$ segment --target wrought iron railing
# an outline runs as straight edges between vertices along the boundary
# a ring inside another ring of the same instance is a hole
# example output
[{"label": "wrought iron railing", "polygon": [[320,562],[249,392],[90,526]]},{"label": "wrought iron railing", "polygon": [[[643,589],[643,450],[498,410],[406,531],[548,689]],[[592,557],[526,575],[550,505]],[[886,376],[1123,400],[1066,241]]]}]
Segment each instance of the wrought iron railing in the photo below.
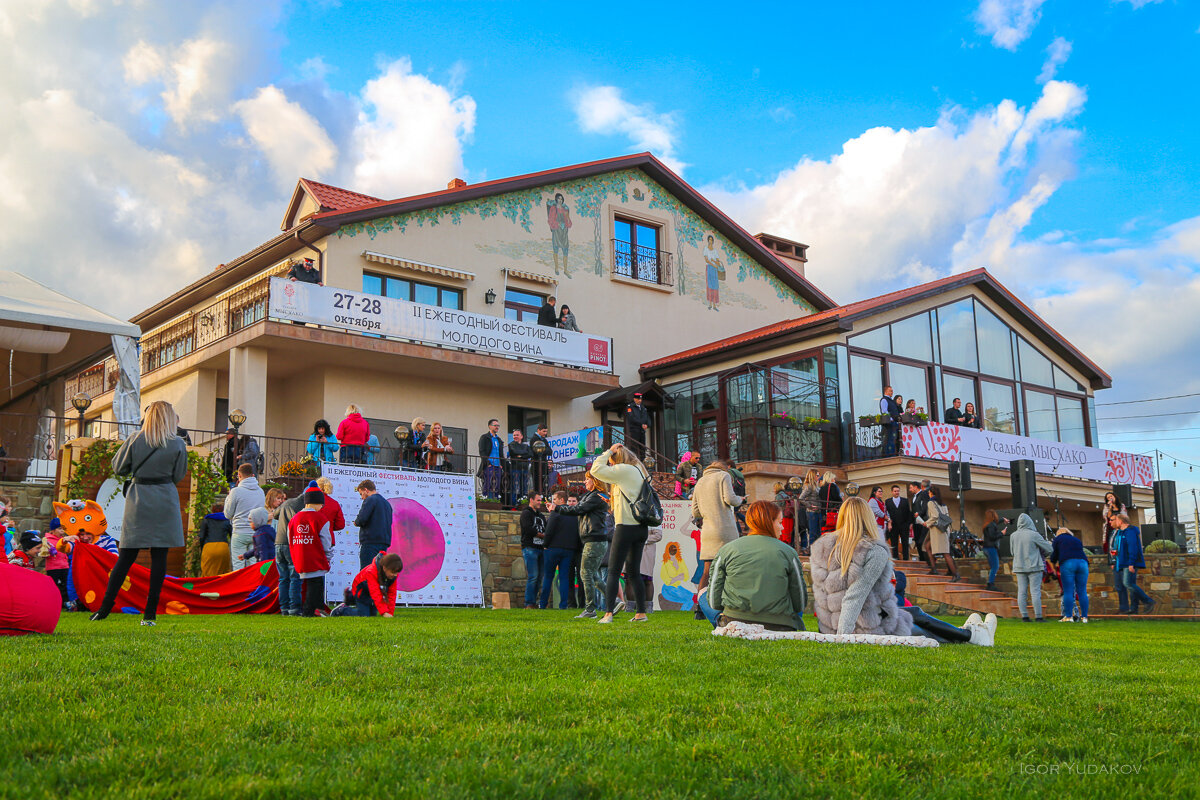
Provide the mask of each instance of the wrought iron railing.
[{"label": "wrought iron railing", "polygon": [[662,286],[674,286],[674,275],[672,257],[670,252],[635,245],[612,238],[613,271],[615,275]]}]

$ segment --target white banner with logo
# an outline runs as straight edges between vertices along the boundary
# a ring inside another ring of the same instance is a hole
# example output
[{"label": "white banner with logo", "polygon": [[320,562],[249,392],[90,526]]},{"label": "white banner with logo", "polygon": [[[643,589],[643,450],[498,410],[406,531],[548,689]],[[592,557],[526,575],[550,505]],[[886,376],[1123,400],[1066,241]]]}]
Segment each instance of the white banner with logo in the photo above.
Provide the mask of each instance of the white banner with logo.
[{"label": "white banner with logo", "polygon": [[1153,480],[1153,466],[1151,458],[1122,452],[1018,436],[941,423],[932,422],[924,426],[903,426],[903,455],[969,463],[1006,469],[1013,460],[1034,460],[1037,473],[1055,476],[1088,479],[1113,484],[1131,484],[1149,487]]},{"label": "white banner with logo", "polygon": [[276,278],[270,280],[269,318],[311,323],[357,332],[509,356],[513,356],[612,372],[612,339],[507,319],[378,296],[359,292]]},{"label": "white banner with logo", "polygon": [[389,551],[401,555],[404,567],[396,583],[397,603],[403,605],[482,605],[483,597],[473,476],[326,463],[321,470],[333,485],[333,497],[341,504],[347,525],[336,537],[331,569],[326,579],[326,595],[332,601],[340,601],[359,569],[359,530],[352,525],[363,502],[355,488],[364,479],[370,479],[392,508],[393,520]]}]

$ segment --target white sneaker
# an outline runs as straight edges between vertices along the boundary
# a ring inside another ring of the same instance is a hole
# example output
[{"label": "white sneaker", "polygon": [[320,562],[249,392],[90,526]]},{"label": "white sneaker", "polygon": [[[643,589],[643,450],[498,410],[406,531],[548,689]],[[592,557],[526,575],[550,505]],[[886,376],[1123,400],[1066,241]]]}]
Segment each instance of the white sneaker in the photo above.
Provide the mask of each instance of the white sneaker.
[{"label": "white sneaker", "polygon": [[1059,620],[1060,623],[1073,623],[1074,619],[1070,617],[1064,617]]},{"label": "white sneaker", "polygon": [[604,616],[597,620],[598,624],[609,624],[613,621],[612,617],[608,616]]},{"label": "white sneaker", "polygon": [[592,611],[586,611],[586,610],[581,613],[574,618],[577,619],[592,619],[597,617],[596,613]]},{"label": "white sneaker", "polygon": [[975,624],[977,625],[965,626],[970,631],[971,635],[969,643],[977,646],[988,647],[994,646],[994,637],[992,632],[987,625],[981,624]]},{"label": "white sneaker", "polygon": [[1080,622],[1084,624],[1088,623],[1088,618],[1086,617],[1080,617]]},{"label": "white sneaker", "polygon": [[617,600],[611,612],[615,614],[619,613],[625,610],[626,606],[625,602],[622,600]]},{"label": "white sneaker", "polygon": [[993,613],[989,613],[985,615],[984,624],[991,633],[994,642],[995,633],[998,627],[998,617]]},{"label": "white sneaker", "polygon": [[972,613],[965,622],[963,627],[968,627],[974,625],[983,623],[983,618],[977,613]]}]

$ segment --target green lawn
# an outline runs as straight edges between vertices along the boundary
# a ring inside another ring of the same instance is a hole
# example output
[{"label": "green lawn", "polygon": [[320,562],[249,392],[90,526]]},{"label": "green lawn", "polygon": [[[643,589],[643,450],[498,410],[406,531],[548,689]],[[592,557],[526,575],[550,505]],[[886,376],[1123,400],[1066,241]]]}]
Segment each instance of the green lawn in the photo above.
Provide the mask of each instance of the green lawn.
[{"label": "green lawn", "polygon": [[[599,626],[557,611],[409,610],[390,620],[253,617],[166,617],[152,630],[120,614],[101,624],[68,614],[53,637],[0,638],[2,686],[0,797],[388,797],[665,797],[1114,797],[1195,797],[1200,779],[1200,624],[1134,621],[1082,625],[1001,623],[995,649],[951,645],[934,650],[778,642],[750,643],[711,637],[708,626],[678,612],[654,614],[648,624]],[[1118,768],[1118,774],[1078,774],[1090,770]]]}]

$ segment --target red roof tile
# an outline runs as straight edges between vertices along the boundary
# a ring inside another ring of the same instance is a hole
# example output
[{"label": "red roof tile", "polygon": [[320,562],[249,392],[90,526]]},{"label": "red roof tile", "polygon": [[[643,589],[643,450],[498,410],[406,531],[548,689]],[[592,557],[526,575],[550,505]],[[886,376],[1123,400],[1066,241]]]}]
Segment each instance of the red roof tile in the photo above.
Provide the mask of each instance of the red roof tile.
[{"label": "red roof tile", "polygon": [[1041,329],[1048,339],[1060,346],[1086,372],[1092,372],[1104,386],[1111,385],[1111,378],[1098,366],[1072,345],[1026,305],[997,281],[983,267],[978,269],[945,277],[927,283],[841,306],[807,316],[775,323],[647,362],[641,365],[642,372],[718,353],[745,345],[768,340],[774,337],[804,330],[832,320],[848,320],[908,302],[946,289],[973,284],[984,284],[991,292],[1009,305],[1016,316],[1026,318],[1034,329]]},{"label": "red roof tile", "polygon": [[382,202],[379,198],[374,197],[308,179],[301,178],[300,181],[319,203],[322,211],[345,211],[350,209]]}]

